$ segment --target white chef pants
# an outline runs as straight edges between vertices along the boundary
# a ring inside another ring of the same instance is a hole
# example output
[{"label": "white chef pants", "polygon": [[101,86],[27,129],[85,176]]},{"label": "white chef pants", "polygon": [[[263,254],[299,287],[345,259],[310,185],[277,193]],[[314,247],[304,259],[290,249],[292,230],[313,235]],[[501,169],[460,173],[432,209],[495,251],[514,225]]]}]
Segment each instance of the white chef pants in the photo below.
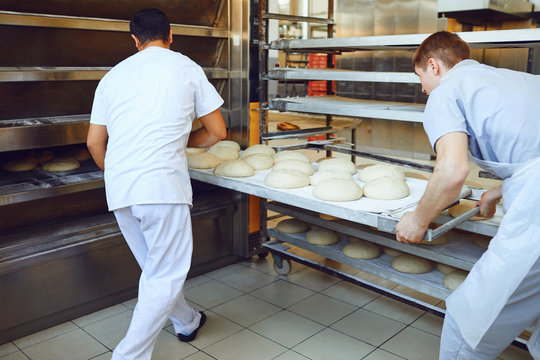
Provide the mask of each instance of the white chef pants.
[{"label": "white chef pants", "polygon": [[192,233],[189,206],[184,204],[146,204],[132,206],[115,210],[114,213],[122,233],[142,270],[139,285],[138,299],[127,334],[114,350],[112,360],[150,360],[157,337],[169,316],[177,333],[188,334],[198,327],[201,315],[187,304],[183,295],[183,285],[190,267],[192,252]]},{"label": "white chef pants", "polygon": [[441,338],[440,353],[439,360],[491,360],[496,358],[521,332],[532,325],[536,325],[528,344],[529,351],[535,360],[540,360],[540,317],[540,259],[538,259],[530,271],[510,298],[508,302],[482,339],[475,350],[463,338],[457,324],[448,311],[445,316]]}]

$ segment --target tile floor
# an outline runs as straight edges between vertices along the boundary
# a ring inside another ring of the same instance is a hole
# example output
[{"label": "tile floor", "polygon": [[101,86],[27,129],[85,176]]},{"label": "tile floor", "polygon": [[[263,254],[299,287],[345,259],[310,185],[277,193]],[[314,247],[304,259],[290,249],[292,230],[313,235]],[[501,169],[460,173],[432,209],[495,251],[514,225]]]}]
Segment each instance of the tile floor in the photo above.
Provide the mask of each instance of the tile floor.
[{"label": "tile floor", "polygon": [[[209,359],[230,360],[294,360],[309,359],[350,360],[354,359],[375,360],[437,360],[442,319],[294,262],[289,276],[281,276],[274,273],[272,257],[264,259],[255,257],[191,279],[186,282],[185,296],[196,309],[205,311],[208,317],[207,324],[201,329],[196,340],[188,344],[177,341],[171,323],[167,323],[159,336],[153,355],[154,360],[205,360]],[[0,360],[110,360],[112,350],[122,338],[129,324],[136,299],[122,303],[0,346]],[[420,298],[424,301],[443,306],[440,301],[347,267],[342,270]],[[532,359],[528,353],[514,347],[510,347],[498,357],[503,360],[519,360]],[[317,256],[310,256],[317,261],[329,262]]]}]

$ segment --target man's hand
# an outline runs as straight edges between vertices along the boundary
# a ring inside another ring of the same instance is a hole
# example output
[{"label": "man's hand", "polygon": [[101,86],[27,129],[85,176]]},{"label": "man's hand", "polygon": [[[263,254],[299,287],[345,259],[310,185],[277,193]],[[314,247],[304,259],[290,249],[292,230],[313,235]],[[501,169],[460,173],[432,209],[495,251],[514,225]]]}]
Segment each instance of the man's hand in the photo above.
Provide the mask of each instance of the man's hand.
[{"label": "man's hand", "polygon": [[190,147],[208,147],[225,138],[227,134],[226,126],[220,110],[216,108],[216,110],[204,116],[199,118],[200,122],[202,123],[203,127],[191,132],[187,146]]},{"label": "man's hand", "polygon": [[487,218],[490,218],[494,216],[496,209],[496,205],[498,201],[502,198],[502,186],[498,186],[482,194],[481,199],[477,204],[480,209],[479,216]]},{"label": "man's hand", "polygon": [[415,212],[411,211],[404,214],[401,218],[399,222],[396,227],[396,237],[397,241],[403,242],[408,244],[421,242],[424,235],[429,226],[425,225],[422,225],[417,217]]}]

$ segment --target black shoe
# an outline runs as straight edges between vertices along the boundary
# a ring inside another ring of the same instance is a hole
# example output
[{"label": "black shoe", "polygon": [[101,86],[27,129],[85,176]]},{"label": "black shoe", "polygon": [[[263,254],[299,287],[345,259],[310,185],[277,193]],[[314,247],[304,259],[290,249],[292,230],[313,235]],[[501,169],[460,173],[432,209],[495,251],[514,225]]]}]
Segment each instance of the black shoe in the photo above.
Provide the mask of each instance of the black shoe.
[{"label": "black shoe", "polygon": [[206,320],[206,316],[202,311],[200,312],[199,312],[201,316],[199,325],[198,326],[192,333],[186,335],[182,334],[177,334],[178,338],[181,342],[189,342],[193,341],[196,337],[198,330],[205,324]]}]

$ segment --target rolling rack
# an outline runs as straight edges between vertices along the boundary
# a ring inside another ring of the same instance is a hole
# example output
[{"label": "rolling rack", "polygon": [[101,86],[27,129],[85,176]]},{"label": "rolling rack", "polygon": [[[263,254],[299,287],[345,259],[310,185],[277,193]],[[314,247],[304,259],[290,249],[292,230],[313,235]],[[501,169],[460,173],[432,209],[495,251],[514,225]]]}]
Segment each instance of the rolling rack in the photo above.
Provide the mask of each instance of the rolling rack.
[{"label": "rolling rack", "polygon": [[[435,269],[425,274],[416,275],[400,273],[391,267],[392,258],[384,254],[374,260],[361,260],[349,258],[343,254],[342,249],[349,241],[345,236],[354,236],[384,246],[468,271],[480,257],[484,250],[471,243],[470,238],[479,234],[492,237],[496,234],[502,211],[498,209],[499,218],[476,222],[466,221],[455,227],[467,232],[451,233],[449,244],[436,246],[422,245],[407,245],[396,241],[393,235],[398,220],[384,215],[346,209],[336,203],[299,199],[291,195],[279,196],[272,190],[260,188],[253,192],[265,200],[261,201],[261,237],[274,239],[262,244],[273,255],[275,272],[285,275],[291,270],[291,261],[297,262],[442,317],[446,313],[443,309],[289,252],[289,244],[437,298],[443,300],[452,293],[442,283],[444,275]],[[318,131],[325,134],[333,132],[331,121],[333,116],[372,118],[412,122],[421,122],[425,105],[421,104],[375,101],[344,98],[336,96],[331,91],[331,80],[366,82],[420,83],[414,73],[392,72],[370,72],[333,69],[332,55],[344,52],[371,50],[415,50],[429,34],[394,35],[341,38],[333,38],[333,0],[329,1],[328,19],[303,18],[296,20],[328,23],[328,39],[280,39],[269,43],[266,33],[267,19],[281,19],[279,15],[265,13],[266,2],[262,0],[259,5],[259,78],[262,85],[264,80],[327,80],[327,96],[313,97],[292,97],[268,99],[266,87],[261,85],[259,91],[260,131],[261,144],[277,137],[276,133],[268,133],[267,110],[326,115],[326,125],[320,128],[282,132],[280,138],[306,136]],[[528,48],[540,46],[540,29],[519,29],[457,33],[473,48]],[[340,243],[328,246],[319,246],[308,243],[304,234],[284,234],[273,228],[267,229],[267,209],[340,233]],[[347,145],[332,141],[327,135],[327,140],[275,148],[279,151],[285,149],[309,149],[348,154],[352,158],[361,157],[430,172],[433,167],[360,151],[352,144]],[[328,69],[306,69],[278,68],[267,71],[266,53],[269,49],[288,52],[328,53]],[[478,200],[484,190],[470,187],[469,199]],[[319,212],[344,219],[337,221],[323,220],[319,216]],[[434,222],[443,225],[451,219],[449,215],[440,215]],[[525,349],[525,339],[517,338],[513,344]],[[484,172],[479,172],[480,177],[494,177]]]}]

